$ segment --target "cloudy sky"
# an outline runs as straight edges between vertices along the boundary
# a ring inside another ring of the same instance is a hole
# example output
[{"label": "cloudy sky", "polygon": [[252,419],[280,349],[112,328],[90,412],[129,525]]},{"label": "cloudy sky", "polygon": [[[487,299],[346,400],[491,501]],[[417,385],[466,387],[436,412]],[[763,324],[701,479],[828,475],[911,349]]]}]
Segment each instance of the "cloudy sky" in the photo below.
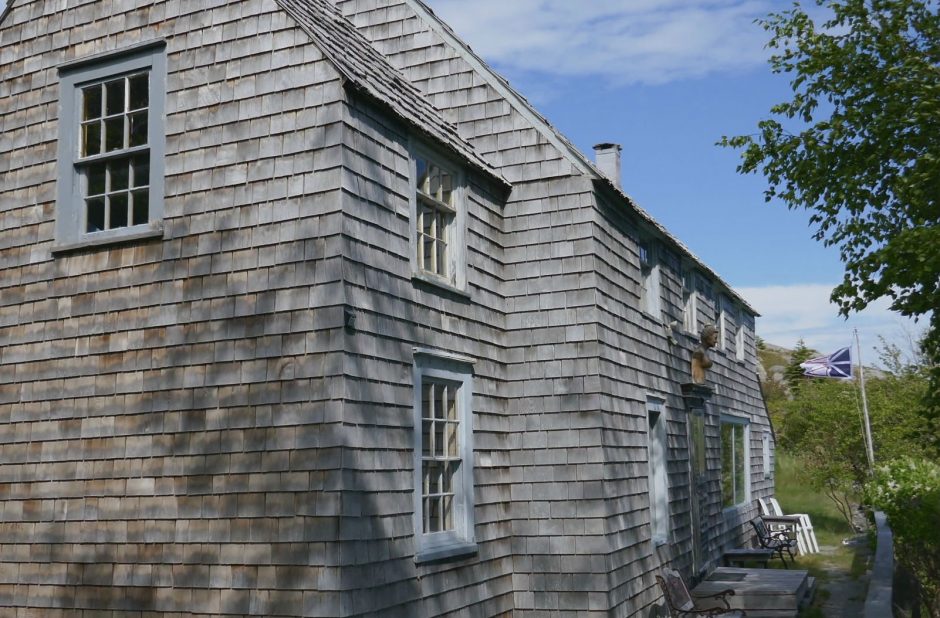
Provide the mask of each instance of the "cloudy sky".
[{"label": "cloudy sky", "polygon": [[842,268],[837,251],[813,241],[807,213],[787,211],[783,205],[763,201],[764,179],[737,175],[738,153],[714,145],[724,135],[752,133],[772,105],[789,97],[788,78],[771,74],[767,66],[766,34],[754,19],[789,7],[786,0],[509,0],[425,0],[481,55],[584,152],[591,153],[593,144],[610,141],[623,144],[623,188],[728,281],[761,312],[757,333],[771,343],[791,347],[802,337],[808,345],[826,353],[851,342],[853,327],[860,331],[864,361],[872,361],[879,334],[907,349],[909,336],[922,328],[889,312],[883,302],[846,322],[828,301],[832,287],[841,281]]}]

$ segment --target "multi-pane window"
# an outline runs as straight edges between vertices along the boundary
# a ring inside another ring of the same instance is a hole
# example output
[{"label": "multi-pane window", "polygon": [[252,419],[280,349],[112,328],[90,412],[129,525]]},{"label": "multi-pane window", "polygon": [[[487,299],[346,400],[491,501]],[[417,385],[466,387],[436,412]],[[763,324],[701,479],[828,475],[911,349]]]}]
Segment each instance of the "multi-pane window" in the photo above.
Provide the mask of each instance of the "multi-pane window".
[{"label": "multi-pane window", "polygon": [[457,210],[455,205],[456,195],[454,174],[428,158],[418,155],[414,158],[415,164],[416,182],[415,187],[417,207],[416,226],[417,250],[417,267],[420,272],[428,273],[449,281],[454,280],[455,268],[455,246]]},{"label": "multi-pane window", "polygon": [[731,507],[747,503],[749,490],[748,439],[748,425],[745,419],[723,416],[720,423],[721,441],[721,460],[722,464],[721,479],[722,507]]},{"label": "multi-pane window", "polygon": [[472,379],[469,363],[416,352],[414,373],[415,385],[415,529],[417,544],[416,558],[420,561],[437,559],[474,550],[473,517]]},{"label": "multi-pane window", "polygon": [[149,180],[150,158],[148,143],[149,94],[150,72],[144,71],[99,83],[95,83],[81,88],[82,103],[80,156],[77,165],[83,177],[84,217],[85,232],[89,233],[147,223],[149,219]]},{"label": "multi-pane window", "polygon": [[668,492],[666,420],[664,410],[664,401],[650,397],[647,401],[648,432],[649,490],[651,534],[654,541],[661,542],[668,540],[669,528],[669,509]]},{"label": "multi-pane window", "polygon": [[461,383],[426,378],[422,383],[422,494],[423,530],[425,534],[454,530],[454,503],[455,481],[462,462],[459,446],[460,422],[457,413],[457,402]]},{"label": "multi-pane window", "polygon": [[83,60],[63,66],[60,71],[61,114],[59,120],[59,162],[56,237],[61,244],[118,240],[159,231],[150,225],[162,219],[163,197],[163,155],[165,139],[163,124],[165,92],[165,60],[162,43],[154,43],[126,52]]}]

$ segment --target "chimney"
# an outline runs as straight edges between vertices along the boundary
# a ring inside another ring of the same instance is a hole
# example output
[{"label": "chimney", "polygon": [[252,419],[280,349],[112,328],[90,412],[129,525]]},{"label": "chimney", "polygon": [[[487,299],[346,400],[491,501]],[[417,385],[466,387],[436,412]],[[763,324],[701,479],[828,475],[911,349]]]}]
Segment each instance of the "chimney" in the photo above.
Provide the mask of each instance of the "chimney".
[{"label": "chimney", "polygon": [[619,144],[609,143],[601,143],[594,146],[596,167],[619,189],[622,188],[621,183],[621,152],[622,148]]}]

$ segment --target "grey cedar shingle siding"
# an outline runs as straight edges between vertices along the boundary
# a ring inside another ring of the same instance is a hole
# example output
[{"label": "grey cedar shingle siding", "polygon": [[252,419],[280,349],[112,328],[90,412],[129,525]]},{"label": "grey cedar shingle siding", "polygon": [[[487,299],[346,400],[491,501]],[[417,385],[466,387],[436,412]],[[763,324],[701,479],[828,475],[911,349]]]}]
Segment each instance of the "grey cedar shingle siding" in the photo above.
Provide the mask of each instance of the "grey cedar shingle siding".
[{"label": "grey cedar shingle siding", "polygon": [[[14,0],[0,27],[0,414],[0,604],[18,615],[95,616],[645,616],[659,599],[651,574],[664,562],[691,569],[691,524],[686,411],[677,385],[686,380],[691,337],[670,344],[660,324],[639,311],[638,234],[651,225],[539,116],[414,9],[412,0],[345,0],[338,3],[355,28],[322,0],[152,1],[51,3]],[[168,44],[165,238],[53,256],[58,84],[57,65],[158,37]],[[412,350],[419,345],[475,358],[473,409],[477,554],[454,561],[416,565],[412,513]],[[467,165],[467,296],[411,280],[409,146],[417,140]],[[768,425],[754,374],[753,316],[748,315],[746,363],[717,353],[709,420],[708,557],[714,560],[722,546],[746,540],[743,524],[753,507],[723,514],[720,505],[718,410],[751,418],[753,495],[772,491],[760,468],[760,434]],[[650,394],[667,401],[672,544],[656,549],[649,540],[645,401]],[[662,292],[666,320],[681,319],[681,275],[664,266]],[[700,324],[718,318],[712,300],[702,299]],[[345,311],[358,315],[355,330],[343,329]]]}]

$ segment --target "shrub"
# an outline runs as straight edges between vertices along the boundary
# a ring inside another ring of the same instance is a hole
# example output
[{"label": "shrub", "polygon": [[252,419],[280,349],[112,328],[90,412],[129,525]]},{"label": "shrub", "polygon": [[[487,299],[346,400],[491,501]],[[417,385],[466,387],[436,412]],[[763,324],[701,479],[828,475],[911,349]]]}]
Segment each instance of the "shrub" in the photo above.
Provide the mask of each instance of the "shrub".
[{"label": "shrub", "polygon": [[923,601],[931,618],[940,618],[940,465],[926,459],[905,458],[893,461],[879,468],[871,482],[867,484],[865,493],[867,502],[876,508],[885,512],[895,537],[895,554],[898,562],[910,571],[919,581],[923,595]]}]

